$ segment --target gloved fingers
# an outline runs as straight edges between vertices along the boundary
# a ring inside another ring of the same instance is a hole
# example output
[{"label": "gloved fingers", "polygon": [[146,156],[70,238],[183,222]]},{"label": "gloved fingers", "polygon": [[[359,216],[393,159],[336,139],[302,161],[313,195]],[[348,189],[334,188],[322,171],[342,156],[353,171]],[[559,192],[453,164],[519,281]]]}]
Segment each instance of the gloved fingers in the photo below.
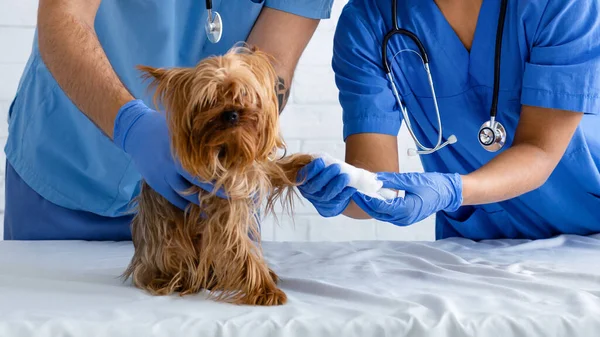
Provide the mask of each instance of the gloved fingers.
[{"label": "gloved fingers", "polygon": [[363,200],[371,208],[380,212],[392,212],[397,209],[406,207],[406,202],[403,197],[399,197],[389,200],[384,200],[368,196],[364,194],[359,192],[357,193],[357,197]]},{"label": "gloved fingers", "polygon": [[387,188],[397,190],[412,191],[414,187],[418,185],[417,176],[413,173],[398,173],[386,172],[382,172],[377,174],[377,179],[383,182],[383,188]]},{"label": "gloved fingers", "polygon": [[171,203],[180,209],[183,210],[189,205],[189,202],[176,193],[172,193],[170,198],[167,198]]},{"label": "gloved fingers", "polygon": [[329,204],[319,205],[319,207],[313,204],[317,210],[317,211],[321,216],[326,217],[332,217],[337,216],[343,212],[347,207],[350,202],[350,199],[346,199],[340,201],[333,204]]},{"label": "gloved fingers", "polygon": [[193,204],[199,205],[199,193],[187,193],[184,191],[178,191],[180,196],[181,197],[191,203],[195,203]]},{"label": "gloved fingers", "polygon": [[[193,176],[183,169],[180,164],[176,163],[176,169],[179,176],[176,178],[172,178],[171,185],[178,191],[184,191],[188,189],[192,185],[199,187],[205,191],[209,193],[214,192],[214,185],[211,183],[203,181]],[[216,191],[215,195],[226,200],[228,197],[223,188]],[[197,204],[197,193],[196,195],[196,199],[191,201]]]},{"label": "gloved fingers", "polygon": [[[192,193],[189,192],[194,185],[186,179],[179,175],[174,172],[174,173],[166,177],[167,182],[174,192],[179,196],[188,202],[193,203],[197,205],[199,204],[199,196],[198,192]],[[207,190],[201,187],[205,191]],[[207,191],[208,194],[211,191]]]},{"label": "gloved fingers", "polygon": [[404,198],[396,198],[391,201],[386,201],[370,197],[358,192],[353,195],[352,199],[357,205],[359,207],[374,219],[393,223],[397,225],[408,225],[407,217],[409,214],[407,206]]},{"label": "gloved fingers", "polygon": [[347,186],[335,197],[335,200],[344,201],[349,201],[352,196],[353,195],[357,192],[356,188],[351,187]]},{"label": "gloved fingers", "polygon": [[354,203],[366,213],[374,219],[379,219],[381,215],[376,211],[366,202],[363,194],[359,192],[356,192],[351,198]]},{"label": "gloved fingers", "polygon": [[319,174],[325,167],[325,163],[321,158],[317,158],[305,166],[301,169],[299,171],[297,175],[297,181],[305,184]]},{"label": "gloved fingers", "polygon": [[383,202],[375,198],[365,195],[361,192],[357,192],[352,196],[352,200],[362,209],[370,215],[375,214],[387,214],[390,208],[391,208],[389,204],[383,204]]},{"label": "gloved fingers", "polygon": [[[213,183],[203,182],[198,179],[192,178],[192,181],[189,182],[199,187],[205,191],[209,193],[215,192],[214,191],[215,187],[214,187]],[[216,196],[223,199],[227,199],[229,197],[228,196],[224,189],[221,186],[215,193]]]},{"label": "gloved fingers", "polygon": [[314,198],[320,201],[325,202],[333,200],[345,189],[348,184],[350,180],[349,176],[346,174],[341,174],[336,176],[331,180],[327,184],[323,189],[315,194]]},{"label": "gloved fingers", "polygon": [[[159,189],[154,187],[148,181],[149,186],[166,199],[172,204],[182,210],[184,210],[189,205],[189,201],[184,198],[171,188],[169,182],[165,181],[167,188],[163,188]],[[198,202],[196,198],[196,205]]]},{"label": "gloved fingers", "polygon": [[[351,187],[346,187],[334,198],[324,203],[316,202],[318,205],[317,209],[320,215],[328,217],[332,216],[336,216],[342,213],[348,206],[350,202],[352,194],[356,193],[356,189]],[[315,201],[310,201],[313,202],[313,206]]]},{"label": "gloved fingers", "polygon": [[340,166],[336,164],[329,166],[319,172],[319,174],[315,176],[304,184],[299,187],[306,193],[311,194],[316,194],[324,189],[329,182],[335,178],[340,174]]}]

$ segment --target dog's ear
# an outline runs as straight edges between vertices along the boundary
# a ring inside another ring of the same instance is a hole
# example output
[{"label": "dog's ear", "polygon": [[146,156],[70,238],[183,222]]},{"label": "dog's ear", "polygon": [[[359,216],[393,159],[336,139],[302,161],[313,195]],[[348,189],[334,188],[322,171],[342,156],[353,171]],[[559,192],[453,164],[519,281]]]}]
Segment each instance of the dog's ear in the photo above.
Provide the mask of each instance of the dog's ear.
[{"label": "dog's ear", "polygon": [[193,68],[180,68],[176,67],[170,68],[158,68],[147,66],[137,66],[137,69],[142,72],[142,78],[151,81],[147,89],[155,89],[154,102],[156,108],[168,106],[175,104],[186,104],[187,100],[186,92],[183,89],[189,82],[193,80]]},{"label": "dog's ear", "polygon": [[155,81],[160,81],[164,79],[166,75],[168,70],[165,68],[157,68],[149,66],[140,65],[136,67],[136,68],[142,72],[142,78],[146,80],[146,79],[150,79],[154,82]]},{"label": "dog's ear", "polygon": [[181,80],[185,77],[189,77],[190,73],[192,72],[192,68],[183,68],[179,67],[165,68],[157,68],[149,66],[140,65],[135,68],[142,72],[142,80],[151,80],[150,87],[159,86],[163,82],[168,82],[172,80]]},{"label": "dog's ear", "polygon": [[258,51],[258,48],[254,45],[249,44],[246,42],[239,42],[235,44],[226,52],[225,56],[226,55],[239,54],[252,54]]},{"label": "dog's ear", "polygon": [[259,82],[259,86],[253,88],[255,89],[263,99],[268,100],[268,98],[276,98],[272,91],[276,86],[277,75],[273,66],[275,59],[271,56],[254,48],[253,50],[237,54],[237,57],[242,60],[254,77]]}]

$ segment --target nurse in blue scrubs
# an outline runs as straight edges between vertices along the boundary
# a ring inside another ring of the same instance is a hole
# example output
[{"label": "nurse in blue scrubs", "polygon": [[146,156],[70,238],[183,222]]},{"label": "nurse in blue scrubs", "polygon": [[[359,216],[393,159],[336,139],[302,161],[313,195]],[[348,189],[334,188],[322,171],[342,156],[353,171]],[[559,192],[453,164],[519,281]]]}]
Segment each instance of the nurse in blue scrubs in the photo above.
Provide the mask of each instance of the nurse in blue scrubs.
[{"label": "nurse in blue scrubs", "polygon": [[205,30],[207,18],[207,3],[203,0],[66,0],[62,1],[40,0],[36,33],[31,54],[9,112],[9,136],[5,150],[7,156],[6,179],[6,200],[4,238],[10,240],[65,239],[92,240],[130,240],[131,202],[138,193],[142,178],[175,205],[183,208],[195,198],[178,193],[195,184],[210,191],[211,185],[196,180],[181,169],[177,162],[172,158],[164,115],[152,109],[152,95],[135,67],[139,65],[158,67],[191,67],[205,57],[223,53],[240,41],[247,41],[275,57],[274,65],[280,79],[278,87],[281,106],[285,105],[293,72],[301,54],[321,19],[329,17],[333,0],[212,0],[212,9],[219,13],[223,22],[222,38],[216,43],[208,42]]},{"label": "nurse in blue scrubs", "polygon": [[[454,134],[459,141],[431,154],[420,154],[425,173],[399,173],[397,137],[403,118],[382,64],[382,42],[385,34],[392,29],[391,0],[350,0],[341,16],[335,37],[333,63],[343,116],[346,159],[349,163],[377,172],[386,187],[405,191],[405,195],[387,203],[366,197],[346,186],[348,180],[334,167],[325,169],[319,160],[305,167],[309,179],[300,189],[323,216],[345,215],[359,219],[373,218],[400,226],[410,225],[436,213],[436,238],[461,237],[476,239],[515,238],[538,239],[563,234],[587,235],[600,232],[600,2],[593,0],[563,1],[541,0],[518,1],[508,0],[501,49],[500,79],[496,120],[504,125],[507,135],[506,145],[498,152],[489,152],[479,144],[478,133],[481,125],[490,119],[494,82],[495,43],[502,0],[397,0],[399,27],[414,32],[427,51],[441,118],[444,141]],[[390,38],[387,55],[401,100],[405,103],[415,135],[426,147],[436,145],[439,129],[428,80],[415,43],[404,34]],[[408,48],[418,53],[400,52]]]}]

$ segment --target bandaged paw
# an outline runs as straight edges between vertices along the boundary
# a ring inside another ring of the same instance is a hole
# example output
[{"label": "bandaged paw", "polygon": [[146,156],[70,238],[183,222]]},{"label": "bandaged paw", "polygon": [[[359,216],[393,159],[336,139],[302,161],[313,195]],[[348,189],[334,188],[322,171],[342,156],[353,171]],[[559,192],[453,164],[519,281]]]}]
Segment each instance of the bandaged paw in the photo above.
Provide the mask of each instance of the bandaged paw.
[{"label": "bandaged paw", "polygon": [[320,154],[322,153],[314,155],[314,157],[322,159],[326,167],[337,163],[340,167],[341,173],[347,174],[350,180],[348,186],[352,187],[365,195],[382,200],[390,200],[399,196],[396,191],[389,189],[383,188],[383,182],[377,179],[377,175],[369,171],[355,167],[343,161],[337,159],[327,154]]}]

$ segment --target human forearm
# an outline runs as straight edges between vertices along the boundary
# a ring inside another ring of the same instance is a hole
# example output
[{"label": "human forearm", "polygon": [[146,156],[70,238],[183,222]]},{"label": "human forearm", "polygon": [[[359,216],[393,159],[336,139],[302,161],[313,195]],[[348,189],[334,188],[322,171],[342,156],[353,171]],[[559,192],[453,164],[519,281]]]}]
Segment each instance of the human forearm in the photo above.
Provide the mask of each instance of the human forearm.
[{"label": "human forearm", "polygon": [[38,26],[39,46],[42,59],[61,88],[76,106],[109,137],[113,136],[114,119],[120,107],[133,98],[117,76],[103,50],[96,36],[93,26],[95,15],[100,1],[88,1],[81,3],[77,1],[58,1],[42,0],[39,5],[38,16]]},{"label": "human forearm", "polygon": [[348,206],[343,212],[342,214],[353,219],[362,220],[371,219],[371,216],[369,215],[360,208],[355,202],[351,200]]},{"label": "human forearm", "polygon": [[[346,144],[346,162],[354,166],[373,172],[399,172],[399,167],[397,138],[392,136],[377,134],[366,134],[359,134],[348,137]],[[343,212],[344,215],[354,219],[368,219],[372,218],[351,199],[349,204]]]},{"label": "human forearm", "polygon": [[468,205],[498,202],[516,197],[533,190],[544,184],[561,159],[581,119],[583,114],[570,111],[523,106],[512,147],[503,152],[481,168],[463,177],[463,204]]},{"label": "human forearm", "polygon": [[273,66],[279,78],[279,81],[276,89],[279,101],[280,111],[282,111],[286,104],[289,96],[291,84],[294,72],[300,57],[318,25],[319,20],[305,18],[292,14],[269,8],[264,8],[256,22],[248,38],[247,42],[272,56],[274,59]]},{"label": "human forearm", "polygon": [[513,198],[538,188],[545,182],[552,172],[556,164],[555,160],[541,148],[528,144],[521,144],[512,147],[499,155],[481,168],[469,174],[462,176],[463,184],[463,205],[472,205],[498,202]]}]

